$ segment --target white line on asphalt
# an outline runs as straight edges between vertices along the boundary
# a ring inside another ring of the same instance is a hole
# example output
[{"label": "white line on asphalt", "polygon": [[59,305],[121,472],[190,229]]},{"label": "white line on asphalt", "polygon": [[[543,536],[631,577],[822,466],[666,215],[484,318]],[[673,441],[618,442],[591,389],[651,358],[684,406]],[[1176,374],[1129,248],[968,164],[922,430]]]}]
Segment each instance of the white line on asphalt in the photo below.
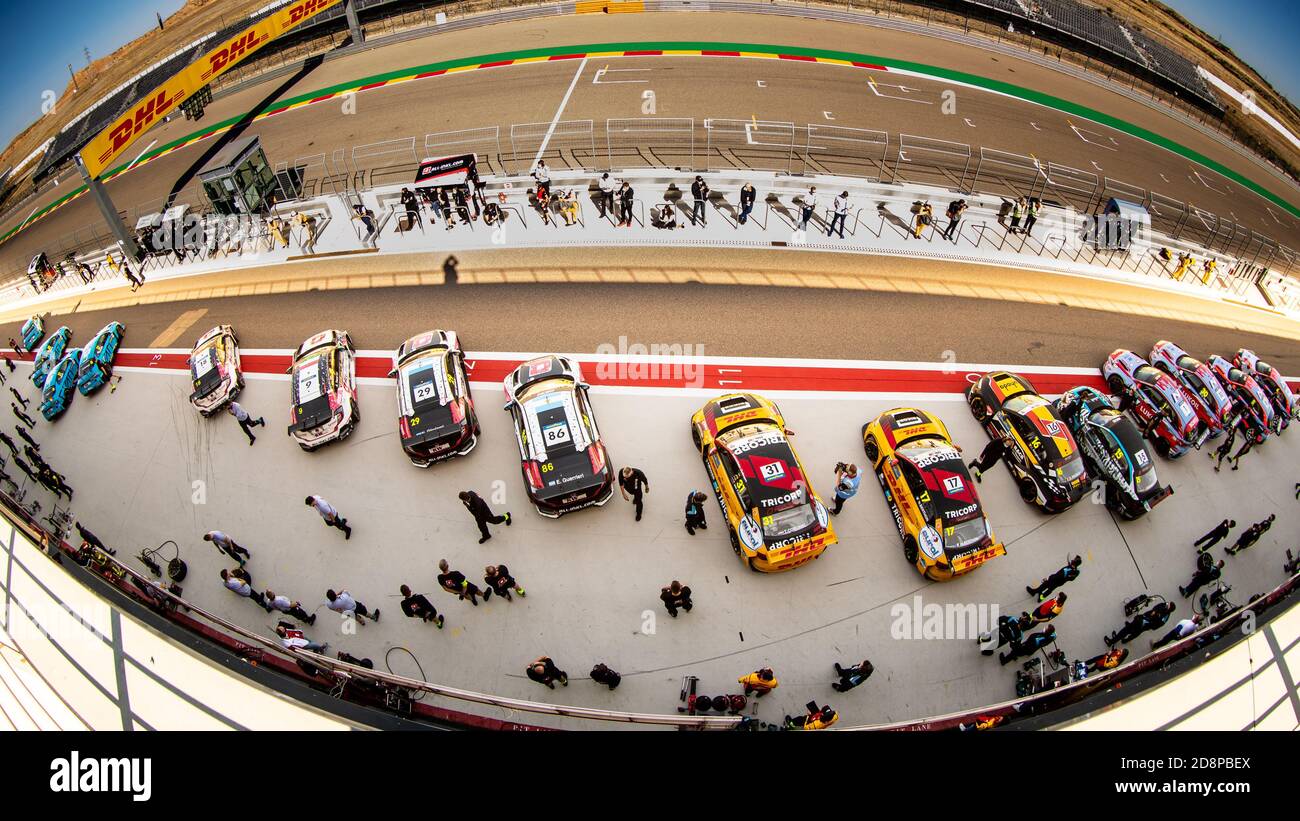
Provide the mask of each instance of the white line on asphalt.
[{"label": "white line on asphalt", "polygon": [[974,123],[968,118],[964,118],[964,120],[967,126],[971,127],[975,127]]},{"label": "white line on asphalt", "polygon": [[136,158],[130,163],[124,171],[130,170],[154,145],[156,145],[157,140],[154,140],[138,154]]},{"label": "white line on asphalt", "polygon": [[[876,82],[873,78],[868,78],[868,83],[870,88],[877,97],[931,105],[933,102],[912,97],[881,93]],[[912,90],[900,85],[882,83],[882,85],[888,88],[895,88],[901,91],[910,93]]]},{"label": "white line on asphalt", "polygon": [[825,119],[833,121],[835,118],[832,113],[833,112],[827,111],[823,112]]},{"label": "white line on asphalt", "polygon": [[1031,121],[1030,124],[1036,131],[1040,131],[1042,130],[1035,122]]},{"label": "white line on asphalt", "polygon": [[765,81],[761,80],[757,80],[756,83],[757,83],[757,87],[762,88],[766,88],[767,86]]},{"label": "white line on asphalt", "polygon": [[542,158],[556,127],[588,61],[585,56],[581,61],[568,89],[565,94],[551,122],[547,132],[535,157],[532,165],[535,167]]},{"label": "white line on asphalt", "polygon": [[[1105,144],[1088,138],[1084,134],[1089,134],[1099,138],[1107,136],[1097,132],[1085,129],[1081,129],[1071,123],[1070,122],[1069,126],[1083,142],[1108,150],[1119,151],[1118,147]],[[1114,144],[1113,138],[1108,138]]]},{"label": "white line on asphalt", "polygon": [[620,72],[648,72],[653,70],[648,68],[611,69],[606,66],[596,71],[593,80],[593,84],[623,84],[648,83],[650,80],[642,79],[612,80],[603,79],[605,75]]}]

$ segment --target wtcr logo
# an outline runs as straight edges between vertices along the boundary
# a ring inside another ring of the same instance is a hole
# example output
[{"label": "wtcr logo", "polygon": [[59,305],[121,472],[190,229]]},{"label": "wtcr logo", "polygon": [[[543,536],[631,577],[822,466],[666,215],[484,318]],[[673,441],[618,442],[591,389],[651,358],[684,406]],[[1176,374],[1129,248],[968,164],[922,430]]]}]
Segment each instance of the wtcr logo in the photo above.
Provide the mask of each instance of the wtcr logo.
[{"label": "wtcr logo", "polygon": [[141,802],[150,800],[152,792],[151,785],[151,758],[83,758],[74,749],[67,758],[56,758],[51,761],[50,790],[57,793],[76,792],[115,792],[132,794],[132,801]]}]

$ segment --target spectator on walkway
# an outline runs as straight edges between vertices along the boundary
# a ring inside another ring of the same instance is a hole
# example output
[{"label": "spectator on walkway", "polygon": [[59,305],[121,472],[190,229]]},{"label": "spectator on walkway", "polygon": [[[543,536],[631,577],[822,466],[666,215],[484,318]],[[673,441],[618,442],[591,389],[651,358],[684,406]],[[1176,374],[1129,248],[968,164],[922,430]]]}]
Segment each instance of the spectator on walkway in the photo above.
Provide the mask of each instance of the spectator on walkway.
[{"label": "spectator on walkway", "polygon": [[1151,649],[1156,650],[1172,642],[1189,636],[1197,630],[1203,618],[1199,615],[1195,615],[1191,618],[1182,619],[1167,633],[1162,638],[1151,641]]},{"label": "spectator on walkway", "polygon": [[853,497],[858,491],[861,479],[856,465],[840,463],[836,469],[835,504],[830,514],[835,515],[841,512],[844,502]]},{"label": "spectator on walkway", "polygon": [[704,506],[707,496],[703,492],[693,491],[688,494],[685,507],[685,526],[688,533],[693,536],[696,529],[707,529]]},{"label": "spectator on walkway", "polygon": [[223,569],[219,573],[225,587],[239,596],[250,599],[269,612],[270,608],[267,604],[262,594],[253,589],[246,578],[242,577],[234,571]]},{"label": "spectator on walkway", "polygon": [[550,657],[542,656],[537,659],[526,668],[526,674],[529,679],[547,686],[553,690],[555,681],[559,681],[562,685],[567,687],[568,681],[567,673],[557,667]]},{"label": "spectator on walkway", "polygon": [[255,441],[255,437],[251,430],[252,427],[259,426],[265,426],[265,421],[264,417],[260,417],[254,422],[249,413],[237,402],[231,401],[227,409],[230,414],[236,418],[238,423],[242,430],[248,437],[250,447]]},{"label": "spectator on walkway", "polygon": [[249,551],[237,543],[222,531],[216,530],[204,534],[203,540],[212,543],[223,553],[239,563],[242,568],[251,557]]},{"label": "spectator on walkway", "polygon": [[1108,647],[1113,647],[1118,643],[1128,643],[1144,632],[1162,627],[1167,622],[1175,607],[1173,603],[1166,602],[1155,606],[1133,618],[1117,631],[1103,638]]},{"label": "spectator on walkway", "polygon": [[738,682],[743,685],[743,692],[747,696],[754,692],[756,698],[760,698],[776,689],[779,684],[771,668],[764,667],[739,678]]},{"label": "spectator on walkway", "polygon": [[828,705],[817,707],[815,702],[810,702],[808,706],[808,714],[796,717],[786,714],[784,728],[788,730],[817,730],[826,729],[838,721],[838,715],[834,709]]},{"label": "spectator on walkway", "polygon": [[34,428],[35,422],[32,418],[26,415],[23,411],[18,408],[17,404],[11,402],[11,408],[17,419],[18,419],[29,428]]},{"label": "spectator on walkway", "polygon": [[493,514],[487,503],[473,491],[463,491],[458,494],[458,497],[467,510],[471,513],[481,534],[478,544],[482,544],[492,537],[486,525],[503,523],[510,527],[512,520],[509,510],[502,516]]},{"label": "spectator on walkway", "polygon": [[1198,553],[1203,553],[1207,552],[1228,535],[1232,528],[1236,526],[1235,520],[1225,518],[1216,527],[1194,542],[1196,548]]},{"label": "spectator on walkway", "polygon": [[1055,640],[1056,634],[1054,625],[1049,625],[1045,630],[1028,635],[1020,642],[1015,642],[1010,645],[1008,653],[999,653],[999,658],[1001,665],[1005,665],[1020,658],[1031,656],[1043,647]]},{"label": "spectator on walkway", "polygon": [[628,466],[621,468],[619,476],[620,491],[623,498],[632,502],[635,512],[635,521],[641,521],[643,510],[643,493],[649,493],[649,484],[645,475],[641,470]]},{"label": "spectator on walkway", "polygon": [[689,613],[693,608],[690,587],[682,585],[679,581],[673,580],[669,586],[662,588],[660,597],[671,617],[676,618],[679,607]]},{"label": "spectator on walkway", "polygon": [[471,222],[472,218],[470,212],[468,191],[467,186],[462,185],[456,187],[453,191],[453,199],[456,210],[463,222],[467,224]]},{"label": "spectator on walkway", "polygon": [[328,647],[328,643],[315,643],[308,640],[303,631],[290,623],[281,621],[276,628],[276,634],[280,637],[282,645],[287,649],[302,649],[318,653],[324,653]]},{"label": "spectator on walkway", "polygon": [[838,662],[834,662],[834,668],[840,680],[831,684],[832,689],[838,692],[847,692],[867,680],[874,671],[874,665],[868,660],[864,660],[857,665],[846,668],[841,666]]},{"label": "spectator on walkway", "polygon": [[346,589],[336,593],[332,588],[326,591],[327,608],[343,615],[351,612],[360,624],[365,624],[368,617],[378,622],[381,613],[377,608],[372,614],[364,604],[357,601]]},{"label": "spectator on walkway", "polygon": [[548,190],[544,191],[540,189],[534,192],[534,198],[536,203],[536,207],[545,225],[551,225],[551,210],[552,198]]},{"label": "spectator on walkway", "polygon": [[848,192],[844,191],[833,199],[833,216],[827,234],[828,237],[835,235],[838,227],[839,238],[844,239],[844,231],[848,210]]},{"label": "spectator on walkway", "polygon": [[437,189],[437,203],[439,211],[444,222],[445,230],[451,230],[456,224],[451,200],[445,187]]},{"label": "spectator on walkway", "polygon": [[551,180],[548,169],[544,160],[539,159],[531,174],[536,182],[538,199],[541,200],[544,195],[549,196],[551,184]]},{"label": "spectator on walkway", "polygon": [[623,181],[619,190],[619,227],[631,227],[633,220],[634,190],[627,181]]},{"label": "spectator on walkway", "polygon": [[450,593],[456,594],[462,601],[468,596],[473,606],[477,606],[480,592],[476,585],[469,582],[463,574],[458,571],[450,570],[448,560],[442,559],[439,563],[440,574],[436,577],[440,587]]},{"label": "spectator on walkway", "polygon": [[571,226],[577,223],[579,206],[574,192],[569,188],[560,192],[558,199],[560,213],[564,220],[566,226]]},{"label": "spectator on walkway", "polygon": [[1011,210],[1011,219],[1009,233],[1018,233],[1020,230],[1020,223],[1026,207],[1026,200],[1022,197],[1018,197],[1013,202]]},{"label": "spectator on walkway", "polygon": [[485,587],[483,595],[485,601],[491,598],[493,592],[508,601],[512,601],[511,591],[523,598],[527,594],[510,573],[507,566],[502,564],[485,567]]},{"label": "spectator on walkway", "polygon": [[404,210],[406,222],[402,229],[404,231],[420,225],[418,199],[414,193],[408,188],[404,187],[401,191],[400,196],[400,202]]},{"label": "spectator on walkway", "polygon": [[917,208],[913,229],[914,236],[921,239],[924,228],[933,225],[933,207],[929,201],[922,201]]},{"label": "spectator on walkway", "polygon": [[957,231],[963,215],[968,207],[965,199],[958,199],[950,203],[946,212],[948,223],[942,235],[944,239],[956,242]]},{"label": "spectator on walkway", "polygon": [[1208,567],[1199,567],[1187,584],[1179,587],[1180,594],[1185,598],[1189,597],[1202,586],[1220,578],[1222,569],[1225,563],[1223,559]]},{"label": "spectator on walkway", "polygon": [[706,205],[710,190],[708,185],[703,179],[701,175],[697,175],[691,186],[693,205],[690,219],[693,226],[698,222],[703,225],[707,225],[706,212]]},{"label": "spectator on walkway", "polygon": [[597,202],[600,218],[612,217],[615,209],[614,200],[615,184],[608,172],[604,172],[598,182],[599,192]]},{"label": "spectator on walkway", "polygon": [[746,224],[754,206],[756,201],[756,190],[752,184],[747,181],[741,189],[739,197],[741,209],[738,218],[738,222],[742,225]]},{"label": "spectator on walkway", "polygon": [[1032,596],[1037,596],[1039,602],[1043,602],[1051,592],[1078,577],[1080,573],[1079,568],[1083,562],[1081,556],[1075,555],[1065,565],[1041,581],[1037,587],[1026,586],[1027,593]]},{"label": "spectator on walkway", "polygon": [[982,474],[988,470],[1001,460],[1012,443],[1010,437],[1001,437],[991,440],[976,460],[968,464],[977,483],[982,482]]},{"label": "spectator on walkway", "polygon": [[408,585],[402,584],[399,591],[403,597],[400,606],[404,615],[410,618],[419,618],[426,622],[434,622],[439,629],[443,628],[445,621],[445,617],[437,613],[436,609],[424,594],[414,594]]},{"label": "spectator on walkway", "polygon": [[483,211],[483,220],[486,225],[491,225],[500,223],[504,223],[506,216],[505,206],[506,202],[506,196],[504,192],[500,192],[496,202],[489,202],[485,204]]},{"label": "spectator on walkway", "polygon": [[108,547],[94,534],[87,530],[79,521],[75,523],[75,528],[83,542],[92,546],[100,550],[109,555],[115,555],[117,551]]},{"label": "spectator on walkway", "polygon": [[1030,627],[1049,622],[1061,613],[1067,600],[1067,593],[1061,592],[1056,596],[1041,603],[1031,612],[1023,613],[1021,617],[1022,624],[1027,623]]},{"label": "spectator on walkway", "polygon": [[660,229],[671,229],[684,228],[685,226],[677,222],[675,205],[671,202],[667,202],[658,207],[652,215],[652,220],[655,221]]},{"label": "spectator on walkway", "polygon": [[806,230],[809,223],[815,213],[816,205],[816,186],[811,186],[808,192],[802,196],[800,223],[800,230]]},{"label": "spectator on walkway", "polygon": [[1028,199],[1026,210],[1027,214],[1023,233],[1027,236],[1031,234],[1033,226],[1036,222],[1041,209],[1041,205],[1040,201],[1036,196]]},{"label": "spectator on walkway", "polygon": [[314,507],[327,525],[342,530],[345,534],[345,540],[349,540],[352,530],[346,518],[342,518],[337,510],[326,500],[318,496],[307,496],[305,502],[307,506]]},{"label": "spectator on walkway", "polygon": [[374,242],[378,229],[373,211],[361,204],[354,205],[354,213],[352,219],[361,223],[364,230],[364,234],[361,240],[363,245],[373,247],[376,243]]},{"label": "spectator on walkway", "polygon": [[286,596],[278,594],[268,588],[263,594],[269,610],[279,611],[298,619],[313,626],[316,620],[316,615],[307,613],[299,601],[291,600]]},{"label": "spectator on walkway", "polygon": [[477,220],[480,212],[480,207],[486,207],[485,191],[487,184],[480,176],[475,165],[471,170],[468,175],[471,191],[471,200],[474,206],[474,216]]},{"label": "spectator on walkway", "polygon": [[605,663],[598,663],[593,668],[590,674],[591,679],[597,683],[607,685],[610,690],[615,690],[619,685],[621,681],[621,674],[611,669]]},{"label": "spectator on walkway", "polygon": [[1126,648],[1116,648],[1085,661],[1087,673],[1099,672],[1116,668],[1126,660],[1130,651]]},{"label": "spectator on walkway", "polygon": [[317,234],[317,221],[315,217],[309,214],[299,212],[295,212],[293,218],[300,226],[302,231],[301,250],[305,253],[310,254],[314,253],[314,245]]}]

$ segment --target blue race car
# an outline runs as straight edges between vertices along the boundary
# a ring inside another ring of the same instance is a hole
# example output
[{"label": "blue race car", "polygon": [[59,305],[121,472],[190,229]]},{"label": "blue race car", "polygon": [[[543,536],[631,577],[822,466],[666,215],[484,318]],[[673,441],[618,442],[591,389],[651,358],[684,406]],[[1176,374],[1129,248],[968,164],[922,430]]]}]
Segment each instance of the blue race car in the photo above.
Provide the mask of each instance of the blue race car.
[{"label": "blue race car", "polygon": [[124,325],[118,322],[111,322],[97,333],[82,350],[77,387],[83,396],[87,396],[107,382],[112,372],[113,362],[125,330]]},{"label": "blue race car", "polygon": [[33,383],[39,390],[43,390],[48,375],[62,357],[72,334],[71,330],[66,326],[60,326],[53,334],[42,343],[36,353],[34,361],[34,368],[31,378]]},{"label": "blue race car", "polygon": [[51,372],[43,390],[43,399],[40,410],[46,420],[53,420],[64,411],[73,395],[77,382],[79,364],[81,359],[82,349],[74,347],[68,351]]},{"label": "blue race car", "polygon": [[21,338],[24,349],[28,351],[33,351],[44,335],[44,327],[42,317],[34,315],[25,322],[21,329]]}]

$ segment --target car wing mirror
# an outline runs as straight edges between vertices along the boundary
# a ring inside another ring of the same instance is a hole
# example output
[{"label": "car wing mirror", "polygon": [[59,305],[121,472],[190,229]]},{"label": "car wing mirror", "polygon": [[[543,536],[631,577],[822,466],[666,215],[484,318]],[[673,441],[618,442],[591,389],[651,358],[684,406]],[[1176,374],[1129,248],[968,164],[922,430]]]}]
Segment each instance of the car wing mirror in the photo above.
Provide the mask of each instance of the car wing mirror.
[{"label": "car wing mirror", "polygon": [[388,378],[393,378],[397,375],[397,371],[395,368],[390,370],[387,374]]},{"label": "car wing mirror", "polygon": [[292,374],[293,370],[293,366],[291,365],[285,370],[285,374],[288,375]]}]

